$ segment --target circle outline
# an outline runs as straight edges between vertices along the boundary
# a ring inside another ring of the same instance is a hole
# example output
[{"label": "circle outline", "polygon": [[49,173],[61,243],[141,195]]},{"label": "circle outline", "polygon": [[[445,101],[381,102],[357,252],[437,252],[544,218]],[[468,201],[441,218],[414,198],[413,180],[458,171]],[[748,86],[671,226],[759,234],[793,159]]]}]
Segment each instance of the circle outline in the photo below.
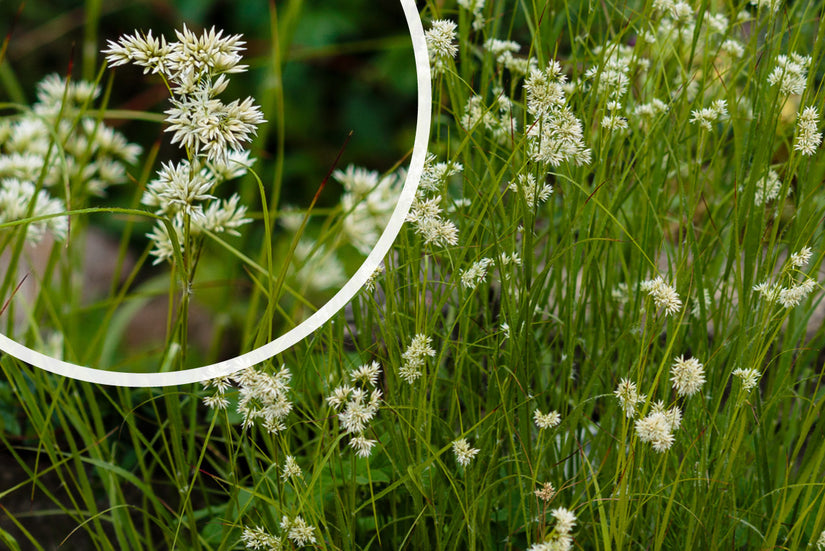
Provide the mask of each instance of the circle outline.
[{"label": "circle outline", "polygon": [[431,125],[431,78],[428,52],[421,19],[413,0],[400,0],[412,41],[416,71],[418,104],[413,150],[405,182],[389,222],[368,256],[356,272],[331,299],[295,328],[260,347],[235,357],[208,365],[179,371],[155,373],[117,372],[87,367],[53,358],[22,345],[0,333],[0,350],[22,361],[46,371],[81,381],[124,387],[162,387],[199,382],[228,375],[268,360],[306,338],[350,302],[387,255],[405,220],[415,196],[424,168]]}]

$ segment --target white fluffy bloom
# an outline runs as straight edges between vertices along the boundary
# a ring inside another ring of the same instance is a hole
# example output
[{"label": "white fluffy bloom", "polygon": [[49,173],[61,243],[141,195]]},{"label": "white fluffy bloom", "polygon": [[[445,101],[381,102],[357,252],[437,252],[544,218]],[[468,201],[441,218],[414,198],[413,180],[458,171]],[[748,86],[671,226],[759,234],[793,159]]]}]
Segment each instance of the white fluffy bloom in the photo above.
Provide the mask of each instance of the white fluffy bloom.
[{"label": "white fluffy bloom", "polygon": [[618,400],[620,405],[628,419],[635,417],[636,413],[636,405],[640,403],[644,403],[646,396],[638,393],[636,384],[627,379],[623,378],[620,382],[614,393]]},{"label": "white fluffy bloom", "polygon": [[556,427],[561,421],[561,415],[555,411],[551,411],[546,414],[542,413],[538,408],[534,410],[534,421],[537,427],[542,430]]},{"label": "white fluffy bloom", "polygon": [[761,377],[761,373],[757,370],[753,368],[741,369],[743,368],[737,368],[731,373],[742,380],[743,389],[748,392],[757,386],[759,378]]},{"label": "white fluffy bloom", "polygon": [[804,247],[791,255],[788,262],[792,268],[800,268],[805,266],[809,261],[812,255],[812,249],[809,247]]},{"label": "white fluffy bloom", "polygon": [[777,55],[776,66],[768,78],[769,84],[779,86],[781,94],[788,96],[794,94],[801,95],[805,90],[807,78],[807,69],[811,62],[811,57],[792,53],[790,57],[783,55]]},{"label": "white fluffy bloom", "polygon": [[406,220],[412,223],[416,233],[422,236],[425,244],[432,244],[440,246],[454,245],[458,244],[458,229],[452,222],[441,217],[442,210],[440,206],[441,195],[427,199],[415,199],[407,216]]},{"label": "white fluffy bloom", "polygon": [[434,20],[429,30],[425,32],[425,37],[428,49],[431,66],[435,75],[443,73],[446,69],[448,61],[456,56],[458,49],[455,43],[457,25],[453,21],[447,20]]},{"label": "white fluffy bloom", "polygon": [[663,452],[667,450],[672,446],[674,439],[671,429],[671,425],[668,420],[666,414],[659,412],[653,412],[646,417],[635,422],[635,427],[640,440],[643,442],[650,442],[656,452]]},{"label": "white fluffy bloom", "polygon": [[794,149],[800,151],[802,155],[809,156],[813,155],[816,150],[822,142],[822,134],[818,132],[819,120],[819,113],[815,107],[807,106],[798,117],[797,125],[798,133],[794,145]]},{"label": "white fluffy bloom", "polygon": [[466,467],[480,451],[479,449],[472,448],[466,439],[462,438],[454,441],[452,447],[456,460],[462,467]]},{"label": "white fluffy bloom", "polygon": [[682,355],[674,360],[674,363],[671,368],[671,380],[674,388],[679,396],[691,396],[697,392],[705,381],[703,365],[696,359],[692,357],[685,359]]},{"label": "white fluffy bloom", "polygon": [[404,362],[398,374],[409,384],[411,384],[422,375],[422,369],[426,363],[426,358],[435,356],[435,351],[431,346],[432,338],[422,334],[416,334],[411,343],[402,355]]},{"label": "white fluffy bloom", "polygon": [[376,440],[367,439],[361,433],[351,439],[348,445],[353,448],[358,456],[362,458],[368,457],[371,453],[372,449],[376,443]]},{"label": "white fluffy bloom", "polygon": [[535,178],[532,174],[519,174],[515,180],[511,181],[508,185],[508,189],[519,194],[523,197],[528,208],[533,209],[537,204],[541,204],[548,200],[553,192],[553,186],[543,181],[541,186],[538,185]]},{"label": "white fluffy bloom", "polygon": [[291,375],[287,367],[283,366],[273,375],[250,367],[239,372],[233,376],[233,380],[239,385],[240,397],[237,411],[243,415],[243,428],[249,428],[259,420],[265,430],[271,433],[279,432],[285,429],[284,421],[293,408],[292,403],[289,398],[290,388],[289,383]]},{"label": "white fluffy bloom", "polygon": [[461,272],[461,282],[463,287],[473,290],[481,283],[486,280],[488,269],[492,264],[493,260],[489,258],[483,258],[476,262],[469,268]]},{"label": "white fluffy bloom", "polygon": [[301,516],[297,516],[293,519],[283,516],[281,523],[281,530],[287,534],[287,538],[295,544],[300,547],[316,543],[316,538],[315,533],[316,529],[314,526],[307,524]]},{"label": "white fluffy bloom", "polygon": [[643,281],[640,286],[641,290],[648,293],[653,299],[656,307],[662,309],[666,315],[671,315],[679,311],[682,306],[682,302],[674,287],[666,283],[660,275],[655,278],[656,279]]},{"label": "white fluffy bloom", "polygon": [[281,470],[281,478],[285,481],[293,478],[297,478],[302,476],[302,470],[293,456],[287,455]]},{"label": "white fluffy bloom", "polygon": [[241,537],[241,541],[247,549],[269,551],[281,549],[283,544],[281,539],[268,533],[260,525],[252,528],[244,526]]},{"label": "white fluffy bloom", "polygon": [[[22,181],[15,178],[0,179],[0,224],[28,218],[30,210],[32,217],[52,215],[65,212],[65,207],[60,199],[53,198],[43,189],[37,191],[35,185],[29,181]],[[27,229],[26,240],[31,243],[38,243],[47,231],[51,232],[58,241],[65,240],[68,230],[68,224],[66,216],[56,216],[39,221],[30,223],[22,227]]]}]

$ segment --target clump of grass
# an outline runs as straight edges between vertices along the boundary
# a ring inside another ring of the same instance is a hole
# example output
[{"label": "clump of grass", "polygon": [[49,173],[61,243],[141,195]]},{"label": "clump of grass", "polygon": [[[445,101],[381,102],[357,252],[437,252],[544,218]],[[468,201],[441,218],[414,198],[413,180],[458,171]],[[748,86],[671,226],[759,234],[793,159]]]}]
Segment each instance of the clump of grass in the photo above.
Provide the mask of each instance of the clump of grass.
[{"label": "clump of grass", "polygon": [[[821,323],[822,201],[817,188],[824,172],[819,124],[822,28],[816,25],[816,5],[759,2],[724,5],[663,1],[592,7],[587,3],[545,4],[462,0],[423,8],[433,73],[435,125],[421,187],[393,251],[356,300],[322,329],[269,364],[197,387],[168,390],[107,389],[47,376],[3,358],[3,372],[41,442],[29,442],[67,482],[68,499],[47,493],[99,548],[169,545],[210,548],[612,549],[825,547],[822,423]],[[319,238],[330,248],[348,233],[350,250],[364,252],[378,233],[403,170],[380,174],[352,167],[335,173],[347,192]],[[138,502],[127,496],[130,484],[143,491]],[[83,408],[94,399],[105,408]],[[113,418],[122,428],[108,433]]]}]

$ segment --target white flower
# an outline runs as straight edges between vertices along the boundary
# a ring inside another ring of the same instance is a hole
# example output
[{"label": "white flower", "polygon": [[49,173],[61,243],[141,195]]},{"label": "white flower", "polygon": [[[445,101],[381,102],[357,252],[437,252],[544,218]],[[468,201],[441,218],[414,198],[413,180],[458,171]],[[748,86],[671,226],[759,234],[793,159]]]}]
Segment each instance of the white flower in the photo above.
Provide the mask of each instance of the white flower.
[{"label": "white flower", "polygon": [[816,281],[812,279],[807,278],[800,283],[795,283],[789,287],[780,289],[777,300],[784,308],[792,308],[799,305],[805,298],[809,294],[813,291],[816,286]]},{"label": "white flower", "polygon": [[223,394],[219,393],[214,393],[216,394],[204,397],[203,402],[206,406],[212,409],[224,410],[228,407],[229,403],[228,399],[225,398]]},{"label": "white flower", "polygon": [[364,458],[368,457],[371,453],[372,449],[376,443],[376,440],[367,439],[362,434],[358,434],[351,439],[348,445],[354,449],[359,457]]},{"label": "white flower", "polygon": [[520,174],[517,179],[509,183],[508,189],[522,195],[528,208],[532,209],[538,204],[544,203],[550,196],[553,192],[553,186],[545,182],[539,187],[534,176],[531,174],[524,175]]},{"label": "white flower", "polygon": [[409,384],[411,384],[422,375],[421,369],[424,367],[427,357],[435,357],[435,351],[431,346],[432,338],[422,334],[416,334],[411,343],[402,355],[404,362],[398,374]]},{"label": "white flower", "polygon": [[378,377],[381,372],[381,368],[378,362],[373,361],[369,364],[365,364],[353,369],[350,373],[350,380],[354,382],[361,382],[364,384],[368,384],[374,387],[377,383]]},{"label": "white flower", "polygon": [[812,255],[812,251],[810,247],[804,247],[797,252],[792,254],[789,259],[789,263],[791,267],[796,268],[800,268],[805,266],[809,261]]},{"label": "white flower", "polygon": [[686,359],[682,356],[676,358],[671,368],[671,380],[674,388],[679,396],[691,396],[697,392],[705,381],[703,365],[696,359],[692,357]]},{"label": "white flower", "polygon": [[456,460],[462,467],[466,467],[481,450],[472,448],[466,439],[462,438],[454,441],[452,447]]},{"label": "white flower", "polygon": [[461,272],[461,282],[463,287],[470,289],[475,289],[478,285],[486,280],[487,273],[489,266],[493,264],[493,260],[489,258],[483,258],[476,262],[469,268]]},{"label": "white flower", "polygon": [[[780,180],[778,175],[774,170],[770,169],[766,175],[756,183],[756,188],[754,198],[754,202],[756,206],[761,206],[777,198],[779,195],[783,184]],[[790,195],[792,187],[788,186],[787,194]]]},{"label": "white flower", "polygon": [[805,108],[799,116],[797,121],[798,133],[794,145],[794,149],[800,151],[802,155],[809,156],[813,155],[816,150],[822,142],[822,134],[818,132],[819,118],[819,113],[815,107],[810,106]]},{"label": "white flower", "polygon": [[805,90],[807,78],[807,68],[811,62],[811,57],[792,53],[790,57],[783,55],[777,55],[776,66],[768,78],[769,85],[778,85],[780,89],[780,93],[786,96],[794,94],[801,95]]},{"label": "white flower", "polygon": [[281,523],[281,530],[287,533],[287,538],[295,544],[300,547],[310,544],[316,543],[315,531],[315,527],[306,523],[300,515],[291,520],[288,517],[284,516]]},{"label": "white flower", "polygon": [[260,420],[264,429],[271,433],[279,432],[286,428],[283,422],[291,411],[293,407],[288,395],[291,390],[289,383],[291,376],[288,369],[283,365],[279,371],[271,375],[250,367],[235,374],[233,378],[239,385],[239,395],[238,412],[243,415],[243,427],[248,428]]},{"label": "white flower", "polygon": [[650,442],[656,452],[663,452],[667,450],[671,447],[674,440],[671,430],[671,426],[665,414],[660,412],[653,412],[646,417],[636,421],[635,426],[639,439],[643,442]]},{"label": "white flower", "polygon": [[577,519],[574,513],[567,509],[562,507],[559,507],[552,510],[551,514],[556,520],[555,530],[563,534],[570,534],[575,526]]},{"label": "white flower", "polygon": [[[31,217],[46,216],[66,212],[62,200],[51,198],[43,188],[37,191],[35,185],[29,181],[22,181],[15,178],[8,178],[0,181],[0,223],[10,222],[28,218],[31,209]],[[68,231],[68,224],[66,216],[57,216],[30,223],[20,227],[26,230],[26,240],[30,243],[37,244],[47,231],[51,231],[57,241],[62,241],[66,238]],[[33,208],[30,204],[34,201]]]},{"label": "white flower", "polygon": [[145,67],[144,74],[150,72],[155,73],[168,74],[169,55],[172,49],[167,43],[165,37],[154,38],[151,30],[142,37],[136,30],[133,36],[124,35],[116,42],[108,40],[108,49],[103,51],[106,56],[108,67],[114,67],[128,63],[133,63],[139,66]]},{"label": "white flower", "polygon": [[537,427],[542,430],[556,427],[561,421],[561,415],[555,411],[551,411],[544,415],[538,408],[534,410],[534,421]]},{"label": "white flower", "polygon": [[447,61],[455,57],[458,51],[456,44],[454,43],[456,35],[456,25],[453,21],[447,20],[434,20],[429,30],[425,32],[425,37],[428,49],[431,64],[434,74],[439,74],[445,71]]},{"label": "white flower", "polygon": [[761,377],[761,373],[758,370],[751,368],[744,369],[738,368],[731,373],[735,376],[738,377],[742,380],[743,389],[748,392],[757,386],[759,378]]},{"label": "white flower", "polygon": [[302,476],[302,470],[293,456],[287,455],[281,470],[281,478],[286,481],[292,478],[296,478]]},{"label": "white flower", "polygon": [[657,276],[655,279],[642,282],[640,286],[641,290],[648,293],[653,299],[655,306],[662,309],[666,315],[671,315],[679,311],[682,306],[682,302],[675,288],[664,282],[662,276]]},{"label": "white flower", "polygon": [[622,378],[614,394],[617,398],[628,419],[635,417],[636,413],[636,404],[645,402],[646,396],[638,393],[636,384],[627,379]]},{"label": "white flower", "polygon": [[473,16],[473,21],[472,28],[477,31],[483,29],[484,25],[483,11],[485,3],[485,0],[458,0],[458,5],[463,8],[471,12]]},{"label": "white flower", "polygon": [[244,527],[241,537],[241,541],[247,549],[268,551],[279,550],[282,548],[282,542],[279,537],[270,535],[260,525],[253,528]]}]

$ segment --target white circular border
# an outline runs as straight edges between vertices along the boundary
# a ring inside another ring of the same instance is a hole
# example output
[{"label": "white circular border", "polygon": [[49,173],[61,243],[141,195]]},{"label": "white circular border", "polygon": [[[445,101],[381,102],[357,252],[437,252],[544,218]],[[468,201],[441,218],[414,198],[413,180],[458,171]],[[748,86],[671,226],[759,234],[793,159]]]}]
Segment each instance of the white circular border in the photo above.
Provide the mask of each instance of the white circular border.
[{"label": "white circular border", "polygon": [[358,270],[330,300],[298,326],[267,344],[239,356],[210,365],[175,372],[153,373],[115,372],[86,367],[56,359],[30,349],[12,340],[0,333],[0,350],[9,354],[27,363],[47,371],[82,381],[124,387],[160,387],[193,383],[231,374],[269,359],[300,341],[325,323],[351,300],[377,268],[390,249],[408,213],[422,175],[428,144],[431,121],[431,79],[428,53],[423,28],[414,0],[400,0],[411,36],[416,68],[418,95],[416,127],[413,150],[409,170],[396,207],[387,226],[372,250]]}]

